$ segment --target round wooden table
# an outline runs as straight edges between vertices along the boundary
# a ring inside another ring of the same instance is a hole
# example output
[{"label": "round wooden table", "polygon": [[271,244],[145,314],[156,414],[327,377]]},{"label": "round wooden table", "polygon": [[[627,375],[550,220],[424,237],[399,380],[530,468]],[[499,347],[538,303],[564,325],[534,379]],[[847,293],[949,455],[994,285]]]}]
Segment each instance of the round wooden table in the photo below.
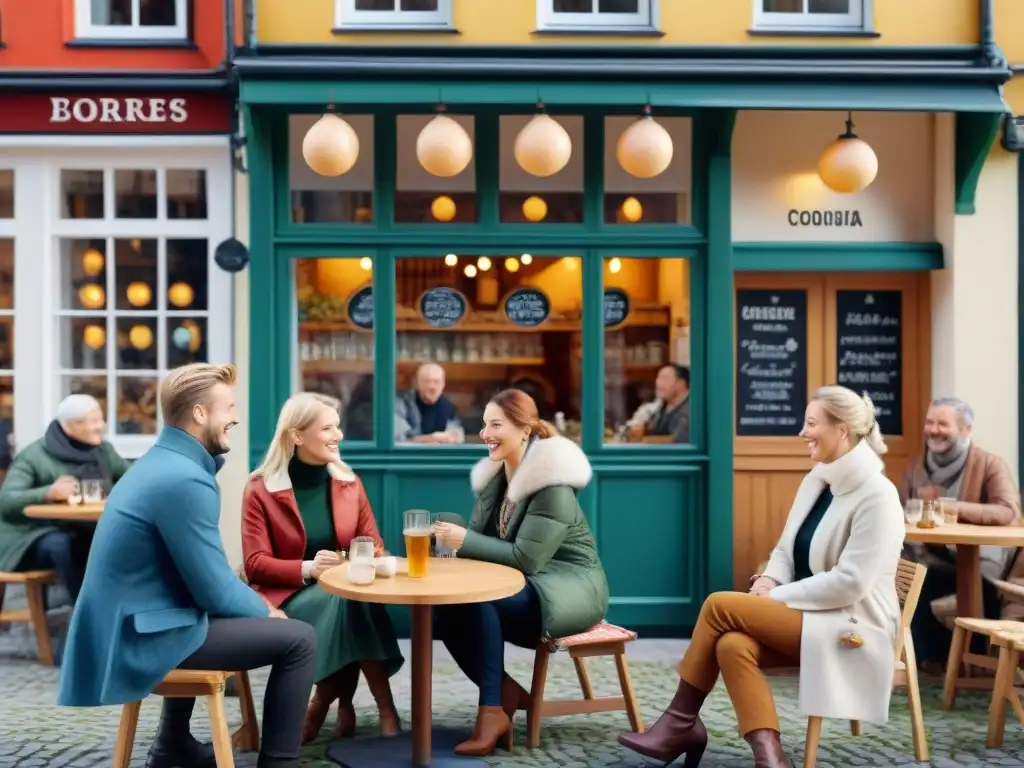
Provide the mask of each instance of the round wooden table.
[{"label": "round wooden table", "polygon": [[363,586],[353,584],[347,580],[348,562],[321,574],[319,585],[329,593],[351,600],[385,604],[410,605],[412,614],[411,637],[412,727],[413,749],[412,762],[413,766],[428,766],[431,760],[432,696],[432,606],[486,602],[512,596],[525,588],[525,578],[520,571],[504,566],[473,560],[453,558],[430,558],[428,576],[414,579],[407,576],[405,562],[399,558],[399,573],[390,578],[378,578],[372,584]]},{"label": "round wooden table", "polygon": [[85,503],[77,505],[61,504],[44,504],[27,506],[24,510],[25,517],[70,522],[83,522],[94,523],[99,521],[105,505],[102,501],[98,503]]}]

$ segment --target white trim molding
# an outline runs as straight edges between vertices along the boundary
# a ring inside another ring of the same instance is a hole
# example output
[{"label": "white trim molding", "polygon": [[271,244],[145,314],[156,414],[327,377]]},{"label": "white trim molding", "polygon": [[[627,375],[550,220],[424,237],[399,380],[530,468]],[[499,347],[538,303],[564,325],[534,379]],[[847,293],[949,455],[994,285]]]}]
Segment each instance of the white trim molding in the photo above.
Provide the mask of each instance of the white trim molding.
[{"label": "white trim molding", "polygon": [[847,31],[871,31],[873,27],[873,10],[871,6],[872,0],[847,0],[847,13],[828,13],[814,12],[811,7],[815,0],[802,0],[803,10],[799,12],[772,12],[763,10],[768,0],[753,0],[753,28],[758,31],[788,31],[803,32],[820,30],[825,33]]},{"label": "white trim molding", "polygon": [[424,11],[401,10],[401,0],[393,0],[393,10],[361,10],[357,8],[357,0],[335,0],[335,28],[344,31],[377,30],[426,30],[445,31],[454,29],[452,0],[436,0],[437,9]]},{"label": "white trim molding", "polygon": [[637,13],[612,13],[599,10],[599,0],[590,0],[591,8],[590,12],[571,13],[555,11],[555,0],[536,0],[538,30],[546,31],[592,31],[597,33],[608,32],[646,30],[656,30],[658,26],[658,15],[657,0],[637,0]]},{"label": "white trim molding", "polygon": [[142,7],[142,0],[131,0],[131,18],[128,20],[96,19],[93,13],[94,0],[75,0],[75,34],[77,39],[139,40],[187,40],[189,27],[188,11],[189,7],[188,0],[161,0],[170,7],[174,8],[174,24],[144,24],[141,17]]}]

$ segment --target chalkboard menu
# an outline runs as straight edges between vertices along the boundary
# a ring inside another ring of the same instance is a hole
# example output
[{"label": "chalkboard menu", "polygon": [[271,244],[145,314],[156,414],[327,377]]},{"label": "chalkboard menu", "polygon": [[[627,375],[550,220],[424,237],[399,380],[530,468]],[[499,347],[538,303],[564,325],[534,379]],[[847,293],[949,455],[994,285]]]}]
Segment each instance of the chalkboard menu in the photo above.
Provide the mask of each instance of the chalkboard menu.
[{"label": "chalkboard menu", "polygon": [[420,313],[426,323],[436,328],[447,328],[457,325],[467,313],[468,303],[464,295],[455,289],[447,287],[436,287],[426,291],[420,296],[419,303]]},{"label": "chalkboard menu", "polygon": [[737,290],[737,308],[736,331],[737,343],[736,434],[740,436],[796,436],[801,429],[807,398],[807,293],[803,290],[745,290]]},{"label": "chalkboard menu", "polygon": [[604,292],[603,303],[603,309],[604,323],[605,327],[612,327],[617,326],[625,322],[630,312],[630,301],[628,293],[621,289],[606,289]]},{"label": "chalkboard menu", "polygon": [[374,320],[374,306],[372,286],[365,286],[354,293],[349,297],[347,308],[349,320],[358,327],[369,330],[373,328]]},{"label": "chalkboard menu", "polygon": [[902,435],[902,351],[901,336],[902,292],[897,290],[870,291],[866,290],[838,290],[836,296],[837,367],[838,383],[860,393],[866,393],[875,404],[877,421],[881,432],[886,435]]},{"label": "chalkboard menu", "polygon": [[540,325],[547,319],[550,312],[550,300],[544,292],[536,288],[524,287],[515,290],[508,295],[504,302],[504,311],[508,320],[517,326],[526,327],[534,327]]}]

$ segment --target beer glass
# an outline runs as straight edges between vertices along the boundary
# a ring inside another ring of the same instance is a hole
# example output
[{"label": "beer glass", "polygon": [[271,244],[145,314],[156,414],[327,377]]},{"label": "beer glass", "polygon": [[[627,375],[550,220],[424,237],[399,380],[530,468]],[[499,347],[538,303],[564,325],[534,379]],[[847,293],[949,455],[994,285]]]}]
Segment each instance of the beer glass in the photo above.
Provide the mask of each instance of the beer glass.
[{"label": "beer glass", "polygon": [[427,575],[429,562],[431,531],[430,520],[430,513],[425,510],[407,510],[404,514],[404,526],[403,530],[408,568],[408,577],[413,578],[420,578]]}]

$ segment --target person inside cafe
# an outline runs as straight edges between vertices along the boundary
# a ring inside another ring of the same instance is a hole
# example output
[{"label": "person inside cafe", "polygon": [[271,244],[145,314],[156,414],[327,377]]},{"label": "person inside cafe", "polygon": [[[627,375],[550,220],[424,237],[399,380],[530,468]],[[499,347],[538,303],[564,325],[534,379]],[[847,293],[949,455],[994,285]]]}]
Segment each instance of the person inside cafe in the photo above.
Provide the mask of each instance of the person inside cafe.
[{"label": "person inside cafe", "polygon": [[384,546],[362,483],[338,453],[343,436],[339,426],[340,402],[323,394],[301,393],[289,398],[281,411],[274,436],[264,460],[253,473],[245,491],[242,519],[242,540],[246,579],[267,601],[314,628],[317,636],[316,688],[306,711],[303,742],[313,740],[320,732],[332,703],[339,702],[335,733],[338,738],[354,736],[356,722],[352,701],[361,671],[378,706],[381,735],[396,736],[401,726],[388,681],[404,664],[390,617],[383,605],[345,600],[316,586],[323,572],[342,563],[337,551],[349,549],[353,537],[372,537],[379,555]]},{"label": "person inside cafe", "polygon": [[[298,768],[304,712],[311,693],[315,673],[316,635],[309,623],[289,619],[238,578],[226,559],[219,526],[220,500],[215,476],[230,448],[230,430],[238,423],[234,393],[235,369],[229,365],[191,364],[171,371],[159,387],[164,425],[153,448],[136,462],[111,492],[95,534],[81,593],[72,615],[59,684],[58,705],[86,707],[120,705],[145,699],[173,669],[232,671],[271,667],[263,705],[263,724],[257,768]],[[147,762],[148,768],[177,768],[216,765],[211,745],[198,742],[189,732],[194,698],[164,698],[159,725]]]},{"label": "person inside cafe", "polygon": [[786,768],[791,765],[781,746],[779,719],[763,669],[781,666],[800,666],[799,707],[800,715],[881,723],[887,722],[900,610],[894,581],[905,531],[897,488],[884,476],[881,456],[886,450],[871,401],[840,385],[820,388],[807,406],[801,436],[815,465],[801,482],[780,538],[763,573],[753,577],[749,593],[723,592],[711,594],[702,606],[688,649],[677,670],[680,680],[676,694],[663,715],[645,734],[620,734],[618,742],[648,758],[669,763],[685,754],[687,768],[696,768],[709,740],[699,710],[721,674],[737,714],[739,729],[752,749],[755,768]]},{"label": "person inside cafe", "polygon": [[74,393],[61,402],[43,437],[27,446],[14,457],[0,490],[0,571],[42,570],[55,569],[73,604],[77,600],[82,584],[94,525],[81,523],[59,523],[53,520],[27,517],[23,512],[27,506],[46,504],[66,504],[72,496],[80,495],[80,482],[88,480],[101,481],[105,493],[128,471],[129,463],[118,454],[112,445],[104,440],[105,422],[102,408],[92,396]]},{"label": "person inside cafe", "polygon": [[644,418],[630,427],[629,434],[631,442],[640,442],[646,437],[668,437],[671,443],[687,443],[690,439],[690,368],[681,365],[672,364],[662,367],[658,372],[655,383],[655,402],[646,405],[647,411]]},{"label": "person inside cafe", "polygon": [[[942,503],[955,509],[958,522],[980,525],[1009,525],[1019,520],[1021,509],[1020,495],[1009,466],[1004,459],[981,448],[971,440],[974,412],[970,405],[959,398],[942,397],[931,402],[925,417],[923,453],[908,464],[900,489],[901,500],[904,504],[913,499]],[[956,574],[956,547],[912,545],[910,554],[929,567],[919,602],[923,609],[915,612],[911,627],[919,663],[927,669],[941,667],[948,655],[953,634],[940,619],[948,611],[955,612]],[[983,607],[986,618],[999,619],[1002,608],[999,595],[991,580],[1004,579],[1018,569],[1024,576],[1024,568],[1012,563],[1014,549],[996,546],[980,546]]]},{"label": "person inside cafe", "polygon": [[499,393],[486,405],[481,436],[489,455],[476,464],[469,479],[477,499],[467,528],[446,513],[433,529],[439,544],[455,550],[459,558],[491,562],[523,571],[527,585],[516,595],[492,602],[438,607],[435,612],[437,633],[464,673],[479,687],[479,707],[472,736],[454,749],[458,755],[486,756],[504,739],[511,748],[513,714],[528,704],[529,696],[504,670],[504,642],[533,650],[543,636],[562,637],[586,631],[604,618],[609,598],[607,581],[591,531],[575,496],[589,483],[593,470],[581,449],[539,418],[536,402],[521,390],[509,389]]},{"label": "person inside cafe", "polygon": [[431,444],[446,444],[460,441],[452,427],[461,427],[461,421],[454,403],[444,395],[446,380],[444,368],[435,363],[423,363],[414,374],[414,388],[403,392],[396,398],[395,413],[395,441]]}]

